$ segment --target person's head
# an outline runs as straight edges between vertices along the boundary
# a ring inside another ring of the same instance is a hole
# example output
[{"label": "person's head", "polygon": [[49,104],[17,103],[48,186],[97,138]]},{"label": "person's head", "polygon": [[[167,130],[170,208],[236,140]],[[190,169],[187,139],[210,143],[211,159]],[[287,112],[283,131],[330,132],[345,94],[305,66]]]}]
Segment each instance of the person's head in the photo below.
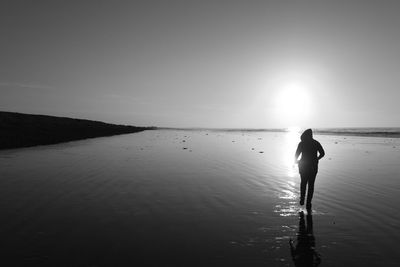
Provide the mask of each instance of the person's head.
[{"label": "person's head", "polygon": [[301,141],[306,142],[312,140],[313,140],[313,134],[311,129],[306,129],[308,130],[305,130],[302,134],[300,138],[301,138]]}]

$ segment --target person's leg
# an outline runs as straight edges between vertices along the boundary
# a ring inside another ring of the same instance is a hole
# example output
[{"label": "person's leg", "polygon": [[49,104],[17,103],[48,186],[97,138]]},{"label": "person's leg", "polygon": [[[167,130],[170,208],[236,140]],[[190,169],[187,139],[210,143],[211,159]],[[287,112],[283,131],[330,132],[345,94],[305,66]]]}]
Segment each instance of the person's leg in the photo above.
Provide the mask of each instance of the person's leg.
[{"label": "person's leg", "polygon": [[309,209],[311,209],[311,204],[313,196],[314,191],[314,187],[316,176],[317,173],[310,173],[308,177],[308,184],[307,201],[306,208]]},{"label": "person's leg", "polygon": [[305,196],[306,192],[307,181],[307,177],[306,173],[300,173],[301,178],[300,189],[300,205],[304,205]]}]

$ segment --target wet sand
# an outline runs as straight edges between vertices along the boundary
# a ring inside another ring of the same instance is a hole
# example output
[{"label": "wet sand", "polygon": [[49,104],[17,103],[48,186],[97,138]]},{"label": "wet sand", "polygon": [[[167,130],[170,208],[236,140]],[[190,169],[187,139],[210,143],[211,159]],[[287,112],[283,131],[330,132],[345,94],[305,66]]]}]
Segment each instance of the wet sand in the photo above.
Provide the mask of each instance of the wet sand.
[{"label": "wet sand", "polygon": [[[299,178],[295,167],[291,163],[298,140],[297,133],[189,131],[159,130],[48,146],[0,151],[0,201],[1,213],[0,230],[3,256],[0,260],[3,266],[122,266],[189,266],[294,266],[289,243],[292,238],[296,246],[300,220],[298,200]],[[398,249],[400,216],[397,203],[400,203],[400,138],[317,136],[327,153],[320,165],[320,172],[317,176],[312,215],[315,249],[321,257],[321,266],[396,266],[400,260]],[[305,211],[305,224],[310,218]]]}]

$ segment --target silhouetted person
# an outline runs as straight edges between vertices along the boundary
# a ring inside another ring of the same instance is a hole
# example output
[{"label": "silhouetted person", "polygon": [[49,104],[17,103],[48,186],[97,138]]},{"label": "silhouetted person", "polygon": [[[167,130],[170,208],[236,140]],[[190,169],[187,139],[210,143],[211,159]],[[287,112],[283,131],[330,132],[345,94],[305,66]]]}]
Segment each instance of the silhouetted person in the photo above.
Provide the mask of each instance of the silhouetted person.
[{"label": "silhouetted person", "polygon": [[299,229],[297,235],[297,239],[296,246],[294,246],[292,238],[290,241],[290,246],[292,258],[296,267],[311,267],[318,266],[321,262],[320,255],[316,252],[315,247],[315,238],[313,232],[313,225],[311,212],[307,214],[307,226],[304,219],[304,213],[300,211]]},{"label": "silhouetted person", "polygon": [[[307,200],[306,206],[307,210],[311,210],[311,203],[314,191],[314,185],[316,177],[318,170],[318,162],[325,154],[324,150],[319,142],[313,139],[312,129],[306,129],[301,136],[301,141],[298,145],[295,155],[295,162],[297,162],[299,167],[299,172],[301,177],[300,192],[300,205],[304,205],[307,184],[308,185]],[[299,161],[298,159],[301,153],[301,158]]]}]

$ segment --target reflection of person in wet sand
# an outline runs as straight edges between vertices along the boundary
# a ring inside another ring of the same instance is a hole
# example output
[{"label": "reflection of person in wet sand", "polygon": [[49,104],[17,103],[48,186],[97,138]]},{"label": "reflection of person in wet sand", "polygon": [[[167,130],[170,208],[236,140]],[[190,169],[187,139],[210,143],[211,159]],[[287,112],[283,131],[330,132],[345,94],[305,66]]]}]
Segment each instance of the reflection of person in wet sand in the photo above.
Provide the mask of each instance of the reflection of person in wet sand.
[{"label": "reflection of person in wet sand", "polygon": [[[316,177],[318,170],[318,162],[325,154],[324,150],[319,142],[313,139],[312,129],[307,129],[301,136],[301,141],[298,145],[295,155],[295,162],[298,163],[301,178],[300,193],[300,205],[304,205],[307,184],[308,185],[307,200],[306,206],[307,210],[311,210],[311,203],[314,191],[314,185]],[[301,153],[301,158],[299,161],[298,159]]]},{"label": "reflection of person in wet sand", "polygon": [[296,267],[311,267],[318,266],[321,262],[320,255],[316,252],[315,247],[315,238],[313,232],[313,227],[312,216],[310,212],[307,216],[307,226],[304,219],[304,213],[300,211],[299,229],[297,235],[297,239],[296,246],[294,246],[294,242],[291,238],[290,242],[291,254]]}]

